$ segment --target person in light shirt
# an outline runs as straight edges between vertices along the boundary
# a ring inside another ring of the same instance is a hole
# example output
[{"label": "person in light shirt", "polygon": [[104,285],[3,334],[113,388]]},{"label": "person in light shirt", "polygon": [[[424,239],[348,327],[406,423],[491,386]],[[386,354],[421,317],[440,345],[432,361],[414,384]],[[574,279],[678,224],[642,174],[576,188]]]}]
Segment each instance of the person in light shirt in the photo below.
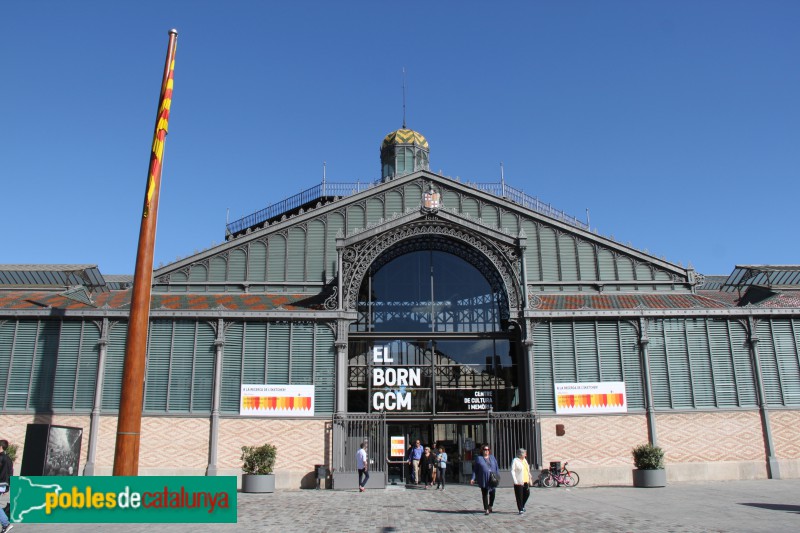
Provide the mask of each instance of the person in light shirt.
[{"label": "person in light shirt", "polygon": [[517,450],[516,458],[512,462],[511,469],[511,473],[514,485],[515,496],[518,509],[520,515],[524,514],[526,510],[525,506],[530,494],[531,475],[530,466],[526,459],[527,453],[523,447]]},{"label": "person in light shirt", "polygon": [[414,446],[408,451],[407,461],[411,469],[412,484],[418,484],[421,482],[420,473],[420,463],[424,449],[421,445],[420,440],[416,440]]},{"label": "person in light shirt", "polygon": [[440,445],[436,459],[437,463],[437,468],[438,472],[437,477],[437,489],[445,490],[445,477],[447,465],[448,457],[443,446]]},{"label": "person in light shirt", "polygon": [[369,464],[367,452],[367,442],[363,441],[360,447],[356,454],[356,460],[358,472],[359,486],[359,492],[364,492],[369,478]]}]

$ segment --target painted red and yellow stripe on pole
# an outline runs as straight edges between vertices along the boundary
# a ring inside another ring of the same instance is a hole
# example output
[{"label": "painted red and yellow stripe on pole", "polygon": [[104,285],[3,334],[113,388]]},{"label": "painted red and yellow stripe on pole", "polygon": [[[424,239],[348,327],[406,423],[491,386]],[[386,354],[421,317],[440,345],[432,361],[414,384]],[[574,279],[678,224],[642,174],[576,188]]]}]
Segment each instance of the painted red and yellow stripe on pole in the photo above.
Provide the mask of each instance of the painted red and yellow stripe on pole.
[{"label": "painted red and yellow stripe on pole", "polygon": [[151,153],[149,173],[143,212],[143,217],[147,218],[151,208],[151,204],[155,193],[160,187],[161,173],[163,162],[164,147],[168,128],[169,117],[173,90],[175,58],[173,49],[172,58],[169,64],[168,71],[162,89]]}]

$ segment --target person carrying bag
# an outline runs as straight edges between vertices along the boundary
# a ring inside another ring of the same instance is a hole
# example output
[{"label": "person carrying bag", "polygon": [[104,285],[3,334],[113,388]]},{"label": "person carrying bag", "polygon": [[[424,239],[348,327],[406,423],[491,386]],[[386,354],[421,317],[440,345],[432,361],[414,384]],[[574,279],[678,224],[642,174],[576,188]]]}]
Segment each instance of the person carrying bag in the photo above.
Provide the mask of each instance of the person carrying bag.
[{"label": "person carrying bag", "polygon": [[[500,479],[498,462],[491,452],[489,445],[486,444],[481,447],[481,455],[476,458],[473,463],[473,472],[470,484],[477,484],[481,489],[482,498],[485,516],[493,512],[493,505],[495,500],[496,488]],[[492,484],[492,476],[495,480],[495,485]]]}]

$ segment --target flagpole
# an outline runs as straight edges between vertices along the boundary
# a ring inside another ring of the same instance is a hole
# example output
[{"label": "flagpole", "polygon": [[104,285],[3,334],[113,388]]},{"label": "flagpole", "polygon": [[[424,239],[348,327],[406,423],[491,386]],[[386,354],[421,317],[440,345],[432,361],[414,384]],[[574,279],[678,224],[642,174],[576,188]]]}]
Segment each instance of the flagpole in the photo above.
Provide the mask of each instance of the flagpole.
[{"label": "flagpole", "polygon": [[113,472],[115,476],[138,476],[139,450],[147,341],[150,306],[157,213],[164,149],[173,89],[174,62],[177,40],[177,30],[173,29],[169,31],[169,41],[161,89],[142,215],[133,284],[124,363]]}]

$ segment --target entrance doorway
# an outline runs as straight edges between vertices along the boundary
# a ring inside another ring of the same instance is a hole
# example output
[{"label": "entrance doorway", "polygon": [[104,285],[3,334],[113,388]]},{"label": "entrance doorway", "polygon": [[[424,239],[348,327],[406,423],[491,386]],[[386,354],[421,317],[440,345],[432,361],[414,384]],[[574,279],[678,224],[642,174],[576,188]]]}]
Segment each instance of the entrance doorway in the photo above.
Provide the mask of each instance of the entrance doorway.
[{"label": "entrance doorway", "polygon": [[354,413],[333,417],[333,432],[332,469],[335,476],[342,476],[343,483],[342,487],[355,486],[356,463],[355,454],[362,442],[368,442],[368,456],[372,470],[371,483],[407,484],[412,479],[406,460],[408,447],[418,439],[423,447],[441,444],[448,455],[446,475],[447,483],[468,483],[472,475],[472,461],[476,450],[482,443],[489,443],[502,471],[509,469],[516,449],[521,447],[526,449],[532,465],[538,469],[541,464],[541,438],[537,421],[532,413],[516,412],[488,413],[486,419],[403,420],[387,419],[385,412],[371,414]]},{"label": "entrance doorway", "polygon": [[474,450],[483,443],[488,441],[487,425],[485,421],[475,422],[397,422],[387,421],[387,437],[390,442],[393,437],[404,437],[405,450],[403,456],[393,456],[389,458],[387,472],[387,482],[392,485],[412,483],[411,470],[407,463],[409,450],[418,440],[423,448],[430,447],[431,453],[436,454],[435,446],[442,446],[447,454],[446,483],[468,483],[472,475],[472,464]]}]

